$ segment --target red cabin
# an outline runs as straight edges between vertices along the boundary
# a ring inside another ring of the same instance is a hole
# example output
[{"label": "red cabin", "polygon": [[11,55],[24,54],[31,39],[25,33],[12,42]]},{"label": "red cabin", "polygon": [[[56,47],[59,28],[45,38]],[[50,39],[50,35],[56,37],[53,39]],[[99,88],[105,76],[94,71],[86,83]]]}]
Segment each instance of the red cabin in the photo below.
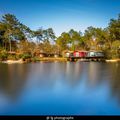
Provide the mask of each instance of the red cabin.
[{"label": "red cabin", "polygon": [[86,57],[87,53],[86,51],[74,51],[73,53],[74,57],[77,57],[82,58]]}]

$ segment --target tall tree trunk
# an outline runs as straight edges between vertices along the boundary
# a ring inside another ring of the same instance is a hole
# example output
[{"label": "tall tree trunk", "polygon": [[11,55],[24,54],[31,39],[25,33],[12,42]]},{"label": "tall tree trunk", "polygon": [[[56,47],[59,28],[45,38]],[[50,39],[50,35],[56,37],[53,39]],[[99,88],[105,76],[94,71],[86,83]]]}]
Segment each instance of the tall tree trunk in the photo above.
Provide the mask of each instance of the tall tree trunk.
[{"label": "tall tree trunk", "polygon": [[6,49],[6,41],[4,44],[5,46],[5,51]]},{"label": "tall tree trunk", "polygon": [[9,45],[10,49],[10,53],[11,51],[11,40],[9,40],[9,43],[10,47]]}]

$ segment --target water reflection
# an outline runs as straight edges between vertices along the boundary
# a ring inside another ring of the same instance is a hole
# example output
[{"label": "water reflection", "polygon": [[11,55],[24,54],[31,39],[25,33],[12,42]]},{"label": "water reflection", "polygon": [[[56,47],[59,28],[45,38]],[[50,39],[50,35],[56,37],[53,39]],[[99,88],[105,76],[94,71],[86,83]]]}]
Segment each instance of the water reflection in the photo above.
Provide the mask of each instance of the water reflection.
[{"label": "water reflection", "polygon": [[12,99],[16,99],[19,95],[21,91],[22,90],[23,90],[24,85],[27,79],[29,71],[27,70],[29,70],[29,66],[23,65],[18,65],[16,64],[14,65],[0,64],[0,92],[4,92],[6,96],[10,97]]},{"label": "water reflection", "polygon": [[75,62],[71,63],[73,62],[67,62],[66,67],[64,73],[65,71],[65,77],[67,81],[67,84],[71,84],[69,85],[74,86],[78,85],[78,81],[79,83],[81,79],[82,81],[82,77],[84,69],[83,64],[77,63],[73,63]]},{"label": "water reflection", "polygon": [[[19,64],[8,65],[6,64],[0,64],[0,114],[24,114],[22,113],[31,114],[75,114],[120,114],[120,108],[118,105],[118,101],[120,104],[120,79],[119,75],[120,71],[120,63],[110,63],[88,62],[70,62],[64,63],[54,62],[49,63],[40,62],[42,63]],[[102,107],[104,105],[105,109]]]},{"label": "water reflection", "polygon": [[113,98],[114,97],[118,98],[119,103],[120,105],[120,64],[118,63],[111,63],[113,64],[109,64],[110,78],[112,79],[109,79],[111,88],[111,92]]},{"label": "water reflection", "polygon": [[106,72],[105,67],[106,69],[106,64],[102,63],[102,66],[101,63],[95,62],[90,62],[88,66],[88,70],[87,75],[88,83],[92,86],[96,86],[100,85],[100,84],[104,78],[105,81],[104,76]]}]

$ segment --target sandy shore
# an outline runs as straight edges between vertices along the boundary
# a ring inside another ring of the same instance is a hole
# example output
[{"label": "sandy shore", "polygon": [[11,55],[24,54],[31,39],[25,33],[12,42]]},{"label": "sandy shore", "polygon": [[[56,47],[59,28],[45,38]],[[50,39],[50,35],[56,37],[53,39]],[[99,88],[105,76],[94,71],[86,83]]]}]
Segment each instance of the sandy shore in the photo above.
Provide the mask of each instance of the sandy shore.
[{"label": "sandy shore", "polygon": [[22,59],[18,60],[8,60],[1,62],[4,63],[10,64],[19,63],[24,63]]},{"label": "sandy shore", "polygon": [[106,62],[120,62],[120,59],[112,59],[110,60],[106,60]]}]

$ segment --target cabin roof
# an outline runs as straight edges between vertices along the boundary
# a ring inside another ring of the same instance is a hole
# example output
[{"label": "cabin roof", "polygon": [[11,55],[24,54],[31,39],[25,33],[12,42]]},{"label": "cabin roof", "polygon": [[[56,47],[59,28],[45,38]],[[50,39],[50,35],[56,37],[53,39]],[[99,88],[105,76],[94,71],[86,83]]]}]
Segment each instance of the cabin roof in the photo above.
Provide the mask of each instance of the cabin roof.
[{"label": "cabin roof", "polygon": [[65,53],[73,53],[75,51],[65,51]]},{"label": "cabin roof", "polygon": [[100,51],[91,50],[89,51],[87,52],[102,52],[104,51]]},{"label": "cabin roof", "polygon": [[81,50],[76,50],[73,52],[87,52],[89,51]]}]

